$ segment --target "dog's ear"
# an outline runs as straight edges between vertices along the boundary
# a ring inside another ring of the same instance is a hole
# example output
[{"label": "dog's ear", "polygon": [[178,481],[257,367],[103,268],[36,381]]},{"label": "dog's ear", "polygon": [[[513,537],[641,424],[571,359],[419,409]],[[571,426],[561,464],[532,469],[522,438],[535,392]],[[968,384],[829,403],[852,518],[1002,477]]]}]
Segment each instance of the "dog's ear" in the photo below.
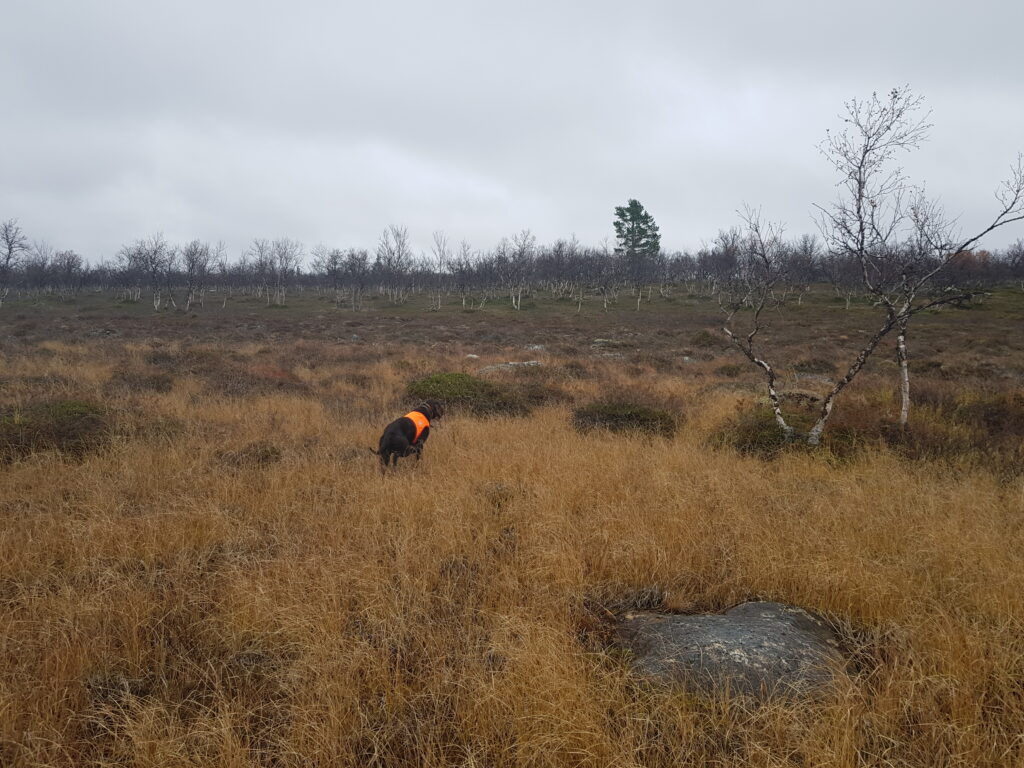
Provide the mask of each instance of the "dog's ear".
[{"label": "dog's ear", "polygon": [[434,418],[441,418],[444,414],[444,407],[440,402],[436,401],[430,401],[429,405],[430,405]]}]

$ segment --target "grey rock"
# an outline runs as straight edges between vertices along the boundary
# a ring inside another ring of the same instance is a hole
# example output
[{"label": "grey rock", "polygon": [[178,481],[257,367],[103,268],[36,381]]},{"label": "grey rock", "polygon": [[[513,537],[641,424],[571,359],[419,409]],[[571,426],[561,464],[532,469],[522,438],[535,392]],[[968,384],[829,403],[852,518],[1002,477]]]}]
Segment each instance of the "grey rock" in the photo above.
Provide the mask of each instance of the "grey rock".
[{"label": "grey rock", "polygon": [[514,362],[508,362],[485,366],[479,369],[477,373],[482,374],[502,370],[509,370],[522,367],[534,367],[542,365],[541,361],[533,360],[532,361]]},{"label": "grey rock", "polygon": [[615,630],[618,643],[631,652],[631,662],[635,672],[651,681],[680,685],[688,690],[712,694],[724,690],[754,695],[790,693],[826,685],[843,663],[837,636],[824,622],[799,608],[771,602],[748,602],[717,615],[677,615],[649,612],[626,613]]}]

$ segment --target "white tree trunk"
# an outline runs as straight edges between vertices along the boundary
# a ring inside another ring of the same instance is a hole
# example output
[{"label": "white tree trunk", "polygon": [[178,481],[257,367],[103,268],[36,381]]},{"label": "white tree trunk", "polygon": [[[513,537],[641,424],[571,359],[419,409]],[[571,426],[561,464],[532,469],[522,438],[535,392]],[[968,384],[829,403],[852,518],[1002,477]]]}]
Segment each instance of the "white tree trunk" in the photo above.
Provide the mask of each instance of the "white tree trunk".
[{"label": "white tree trunk", "polygon": [[900,427],[905,429],[908,425],[910,405],[910,386],[907,351],[906,346],[906,322],[899,326],[897,338],[897,357],[900,369],[900,383],[901,407],[899,421]]}]

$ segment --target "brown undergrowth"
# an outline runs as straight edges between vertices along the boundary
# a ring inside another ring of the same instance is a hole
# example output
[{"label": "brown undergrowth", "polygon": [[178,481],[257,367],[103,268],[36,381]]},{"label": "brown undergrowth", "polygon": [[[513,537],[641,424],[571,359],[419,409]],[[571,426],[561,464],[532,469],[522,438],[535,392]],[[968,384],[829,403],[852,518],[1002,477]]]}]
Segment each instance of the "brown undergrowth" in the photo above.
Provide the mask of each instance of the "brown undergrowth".
[{"label": "brown undergrowth", "polygon": [[[474,415],[453,407],[431,436],[423,458],[382,479],[369,452],[383,424],[406,408],[408,383],[439,371],[474,373],[461,354],[392,348],[368,359],[363,349],[305,343],[287,349],[142,344],[102,347],[56,343],[6,361],[2,409],[73,399],[99,404],[111,426],[104,441],[69,456],[56,449],[28,452],[0,469],[0,765],[311,766],[1019,765],[1024,758],[1024,534],[1021,478],[994,471],[967,448],[951,472],[950,457],[911,456],[883,441],[864,438],[838,462],[832,453],[781,452],[770,461],[707,443],[756,402],[756,395],[715,373],[724,360],[691,363],[683,376],[647,368],[633,376],[615,359],[546,356],[544,370],[527,373],[520,395],[545,387],[529,415]],[[839,629],[851,659],[847,678],[825,699],[755,705],[734,699],[708,701],[639,684],[602,637],[603,620],[633,606],[689,611],[719,610],[750,598],[782,600],[819,612]],[[940,383],[923,400],[921,419],[1008,446],[1020,401],[1010,392],[945,393]],[[570,428],[571,407],[630,390],[676,408],[681,427],[671,439]],[[837,427],[867,431],[889,407],[877,381],[869,379],[837,413]],[[515,393],[518,379],[509,373],[501,385]]]}]

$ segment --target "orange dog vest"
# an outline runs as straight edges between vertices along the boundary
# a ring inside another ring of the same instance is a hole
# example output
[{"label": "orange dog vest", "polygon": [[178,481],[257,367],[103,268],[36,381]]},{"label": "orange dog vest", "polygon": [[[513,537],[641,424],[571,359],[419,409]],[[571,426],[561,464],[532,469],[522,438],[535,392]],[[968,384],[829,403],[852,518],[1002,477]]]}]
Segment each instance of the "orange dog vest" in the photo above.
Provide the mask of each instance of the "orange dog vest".
[{"label": "orange dog vest", "polygon": [[405,418],[412,420],[416,427],[416,431],[413,443],[417,442],[425,429],[430,426],[427,417],[418,411],[414,411],[405,415]]}]

